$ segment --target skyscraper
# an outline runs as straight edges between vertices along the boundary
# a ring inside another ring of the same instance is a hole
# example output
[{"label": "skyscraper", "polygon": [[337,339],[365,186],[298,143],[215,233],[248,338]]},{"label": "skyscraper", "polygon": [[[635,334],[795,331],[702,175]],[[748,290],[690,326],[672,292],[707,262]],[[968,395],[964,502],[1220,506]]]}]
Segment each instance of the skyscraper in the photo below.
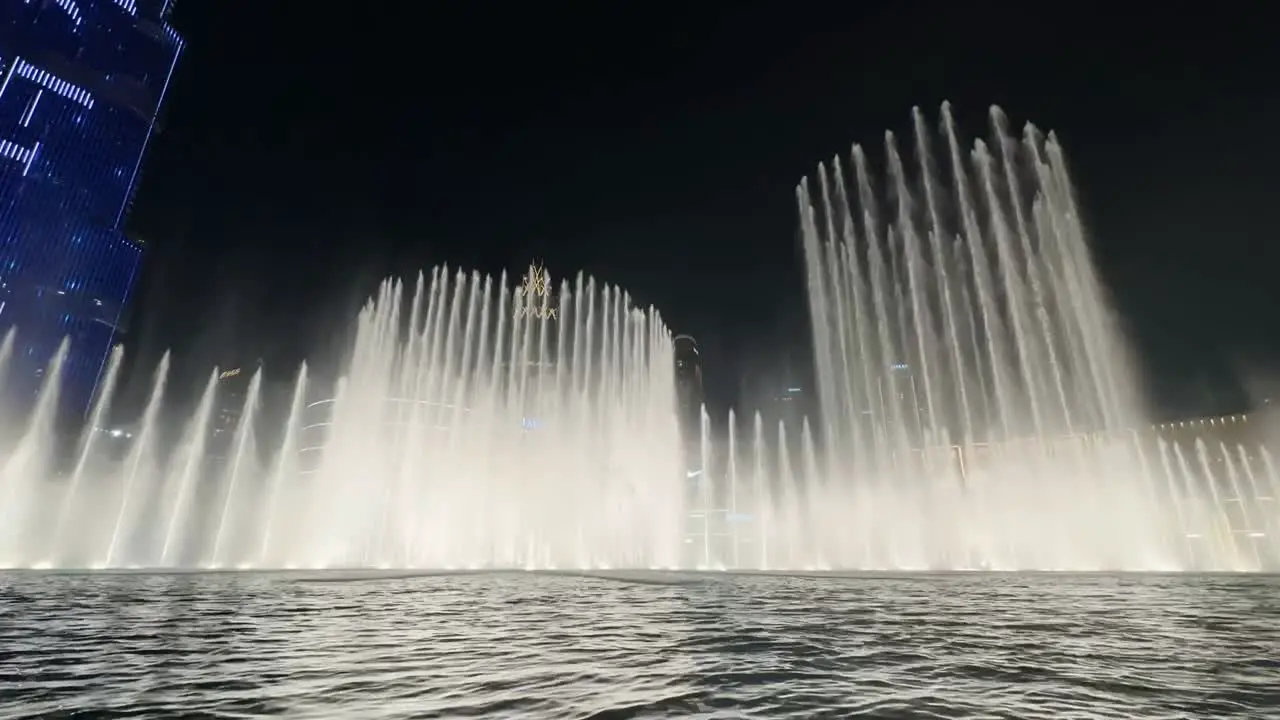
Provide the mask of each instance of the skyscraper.
[{"label": "skyscraper", "polygon": [[688,335],[677,335],[673,340],[675,359],[675,374],[678,404],[682,431],[688,439],[699,437],[701,408],[704,401],[702,382],[702,368],[699,350],[695,339]]},{"label": "skyscraper", "polygon": [[[206,452],[214,464],[222,465],[234,452],[232,445],[233,439],[242,419],[252,376],[257,368],[251,367],[235,367],[220,372],[215,396],[213,414],[207,440]],[[262,366],[260,360],[256,367]]]},{"label": "skyscraper", "polygon": [[85,409],[122,321],[142,261],[143,243],[124,233],[124,221],[137,190],[140,168],[184,42],[167,22],[174,0],[0,0],[0,330],[19,327],[10,384],[28,394],[36,390],[41,369],[63,337],[71,338],[72,348],[64,367],[63,396],[75,409]]}]

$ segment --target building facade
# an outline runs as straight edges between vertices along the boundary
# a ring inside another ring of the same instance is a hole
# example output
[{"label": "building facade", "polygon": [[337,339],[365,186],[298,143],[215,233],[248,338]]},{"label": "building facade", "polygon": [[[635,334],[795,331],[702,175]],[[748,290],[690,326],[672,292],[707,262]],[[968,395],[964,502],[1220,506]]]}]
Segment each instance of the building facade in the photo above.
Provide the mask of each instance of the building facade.
[{"label": "building facade", "polygon": [[0,0],[0,331],[16,325],[20,329],[11,378],[19,392],[35,393],[41,369],[63,337],[71,337],[71,354],[64,368],[63,395],[69,407],[87,408],[129,300],[144,255],[141,242],[126,235],[123,225],[138,187],[142,162],[184,42],[167,22],[174,0]]}]

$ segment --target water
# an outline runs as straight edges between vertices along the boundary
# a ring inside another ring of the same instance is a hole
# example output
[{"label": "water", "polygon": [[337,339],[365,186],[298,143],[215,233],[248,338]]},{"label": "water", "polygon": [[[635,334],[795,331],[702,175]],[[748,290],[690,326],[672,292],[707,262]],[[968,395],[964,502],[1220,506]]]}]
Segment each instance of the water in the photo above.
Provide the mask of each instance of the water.
[{"label": "water", "polygon": [[[1274,456],[1257,442],[1211,424],[1196,435],[1165,436],[1144,421],[1137,377],[1093,266],[1061,146],[1031,126],[1016,137],[993,109],[991,139],[965,152],[946,106],[937,133],[917,110],[910,153],[887,134],[883,174],[860,147],[798,188],[822,415],[799,426],[767,425],[757,413],[730,414],[724,438],[705,412],[690,453],[676,421],[672,338],[656,311],[635,308],[626,292],[580,275],[556,288],[545,268],[532,267],[521,285],[441,266],[408,287],[389,279],[359,314],[347,368],[332,390],[301,367],[282,428],[264,427],[260,373],[250,377],[241,405],[228,409],[219,395],[228,374],[214,368],[181,433],[164,433],[170,381],[167,355],[155,369],[149,398],[119,462],[101,459],[122,356],[115,352],[72,470],[54,472],[52,431],[65,344],[51,360],[35,407],[25,416],[0,417],[0,427],[16,428],[0,452],[0,568],[603,568],[1162,571],[1280,571],[1280,476]],[[14,351],[12,332],[0,347],[0,376]],[[227,411],[240,418],[232,429],[219,425]]]},{"label": "water", "polygon": [[583,277],[526,293],[479,274],[438,268],[409,289],[389,280],[359,314],[348,370],[325,402],[308,402],[312,381],[302,367],[277,449],[259,454],[261,374],[250,379],[232,436],[218,447],[222,460],[212,461],[219,387],[228,377],[214,368],[179,441],[169,447],[161,435],[169,379],[167,355],[156,369],[148,401],[121,462],[102,461],[102,420],[110,411],[122,355],[114,353],[72,472],[52,474],[51,422],[65,346],[46,372],[46,386],[1,471],[0,567],[46,568],[527,567],[674,567],[680,565],[684,466],[674,404],[671,336],[655,311],[635,308],[626,293]]},{"label": "water", "polygon": [[703,565],[778,568],[1133,570],[1280,570],[1280,483],[1273,460],[1257,442],[1222,442],[1214,426],[1206,436],[1167,443],[1143,418],[1137,377],[1091,260],[1062,147],[1030,124],[1016,137],[999,109],[991,109],[991,138],[965,151],[946,105],[937,132],[916,109],[910,153],[886,132],[883,178],[862,148],[855,145],[847,163],[838,158],[798,187],[821,413],[817,427],[764,427],[759,414],[742,424],[732,414],[727,445],[704,432],[698,508]]},{"label": "water", "polygon": [[610,579],[521,573],[391,579],[359,582],[300,582],[297,574],[59,575],[23,573],[0,578],[0,718],[54,717],[79,711],[103,718],[149,716],[367,718],[489,717],[538,718],[754,717],[1261,718],[1280,713],[1275,647],[1280,646],[1280,584],[1266,576],[1114,576],[949,574],[929,576],[785,577],[652,573]]}]

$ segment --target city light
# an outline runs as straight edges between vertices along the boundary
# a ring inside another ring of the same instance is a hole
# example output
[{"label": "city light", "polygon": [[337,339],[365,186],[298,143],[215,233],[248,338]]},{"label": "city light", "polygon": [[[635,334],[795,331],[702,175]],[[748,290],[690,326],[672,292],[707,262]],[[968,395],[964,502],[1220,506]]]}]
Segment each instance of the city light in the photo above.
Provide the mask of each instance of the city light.
[{"label": "city light", "polygon": [[[142,258],[141,247],[123,232],[123,219],[135,192],[134,179],[167,91],[167,80],[184,45],[155,6],[124,0],[98,4],[80,0],[59,0],[43,4],[74,20],[75,27],[53,15],[43,15],[57,21],[37,22],[40,12],[20,13],[27,26],[13,27],[15,42],[0,59],[0,113],[12,120],[0,137],[0,177],[8,202],[0,212],[0,224],[27,229],[8,239],[2,262],[6,272],[1,290],[7,324],[23,327],[25,348],[11,377],[34,381],[64,336],[76,336],[65,369],[61,393],[68,403],[81,407],[89,405],[136,281]],[[143,102],[97,96],[104,86],[90,78],[109,77],[115,86],[136,85]],[[114,53],[83,52],[101,46],[117,48]],[[56,295],[57,310],[47,308],[49,295]],[[75,60],[56,61],[64,55]]]}]

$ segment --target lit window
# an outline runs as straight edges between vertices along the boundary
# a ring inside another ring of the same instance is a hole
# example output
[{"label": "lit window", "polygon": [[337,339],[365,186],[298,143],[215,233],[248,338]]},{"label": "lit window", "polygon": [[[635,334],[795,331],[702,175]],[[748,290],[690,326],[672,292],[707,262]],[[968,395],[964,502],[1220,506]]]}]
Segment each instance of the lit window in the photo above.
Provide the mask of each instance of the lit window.
[{"label": "lit window", "polygon": [[56,5],[70,16],[76,25],[79,26],[82,20],[80,11],[76,3],[72,0],[56,0]]},{"label": "lit window", "polygon": [[55,77],[23,60],[19,59],[16,63],[16,72],[21,77],[35,83],[87,108],[92,108],[94,104],[93,98],[89,92],[73,84]]}]

